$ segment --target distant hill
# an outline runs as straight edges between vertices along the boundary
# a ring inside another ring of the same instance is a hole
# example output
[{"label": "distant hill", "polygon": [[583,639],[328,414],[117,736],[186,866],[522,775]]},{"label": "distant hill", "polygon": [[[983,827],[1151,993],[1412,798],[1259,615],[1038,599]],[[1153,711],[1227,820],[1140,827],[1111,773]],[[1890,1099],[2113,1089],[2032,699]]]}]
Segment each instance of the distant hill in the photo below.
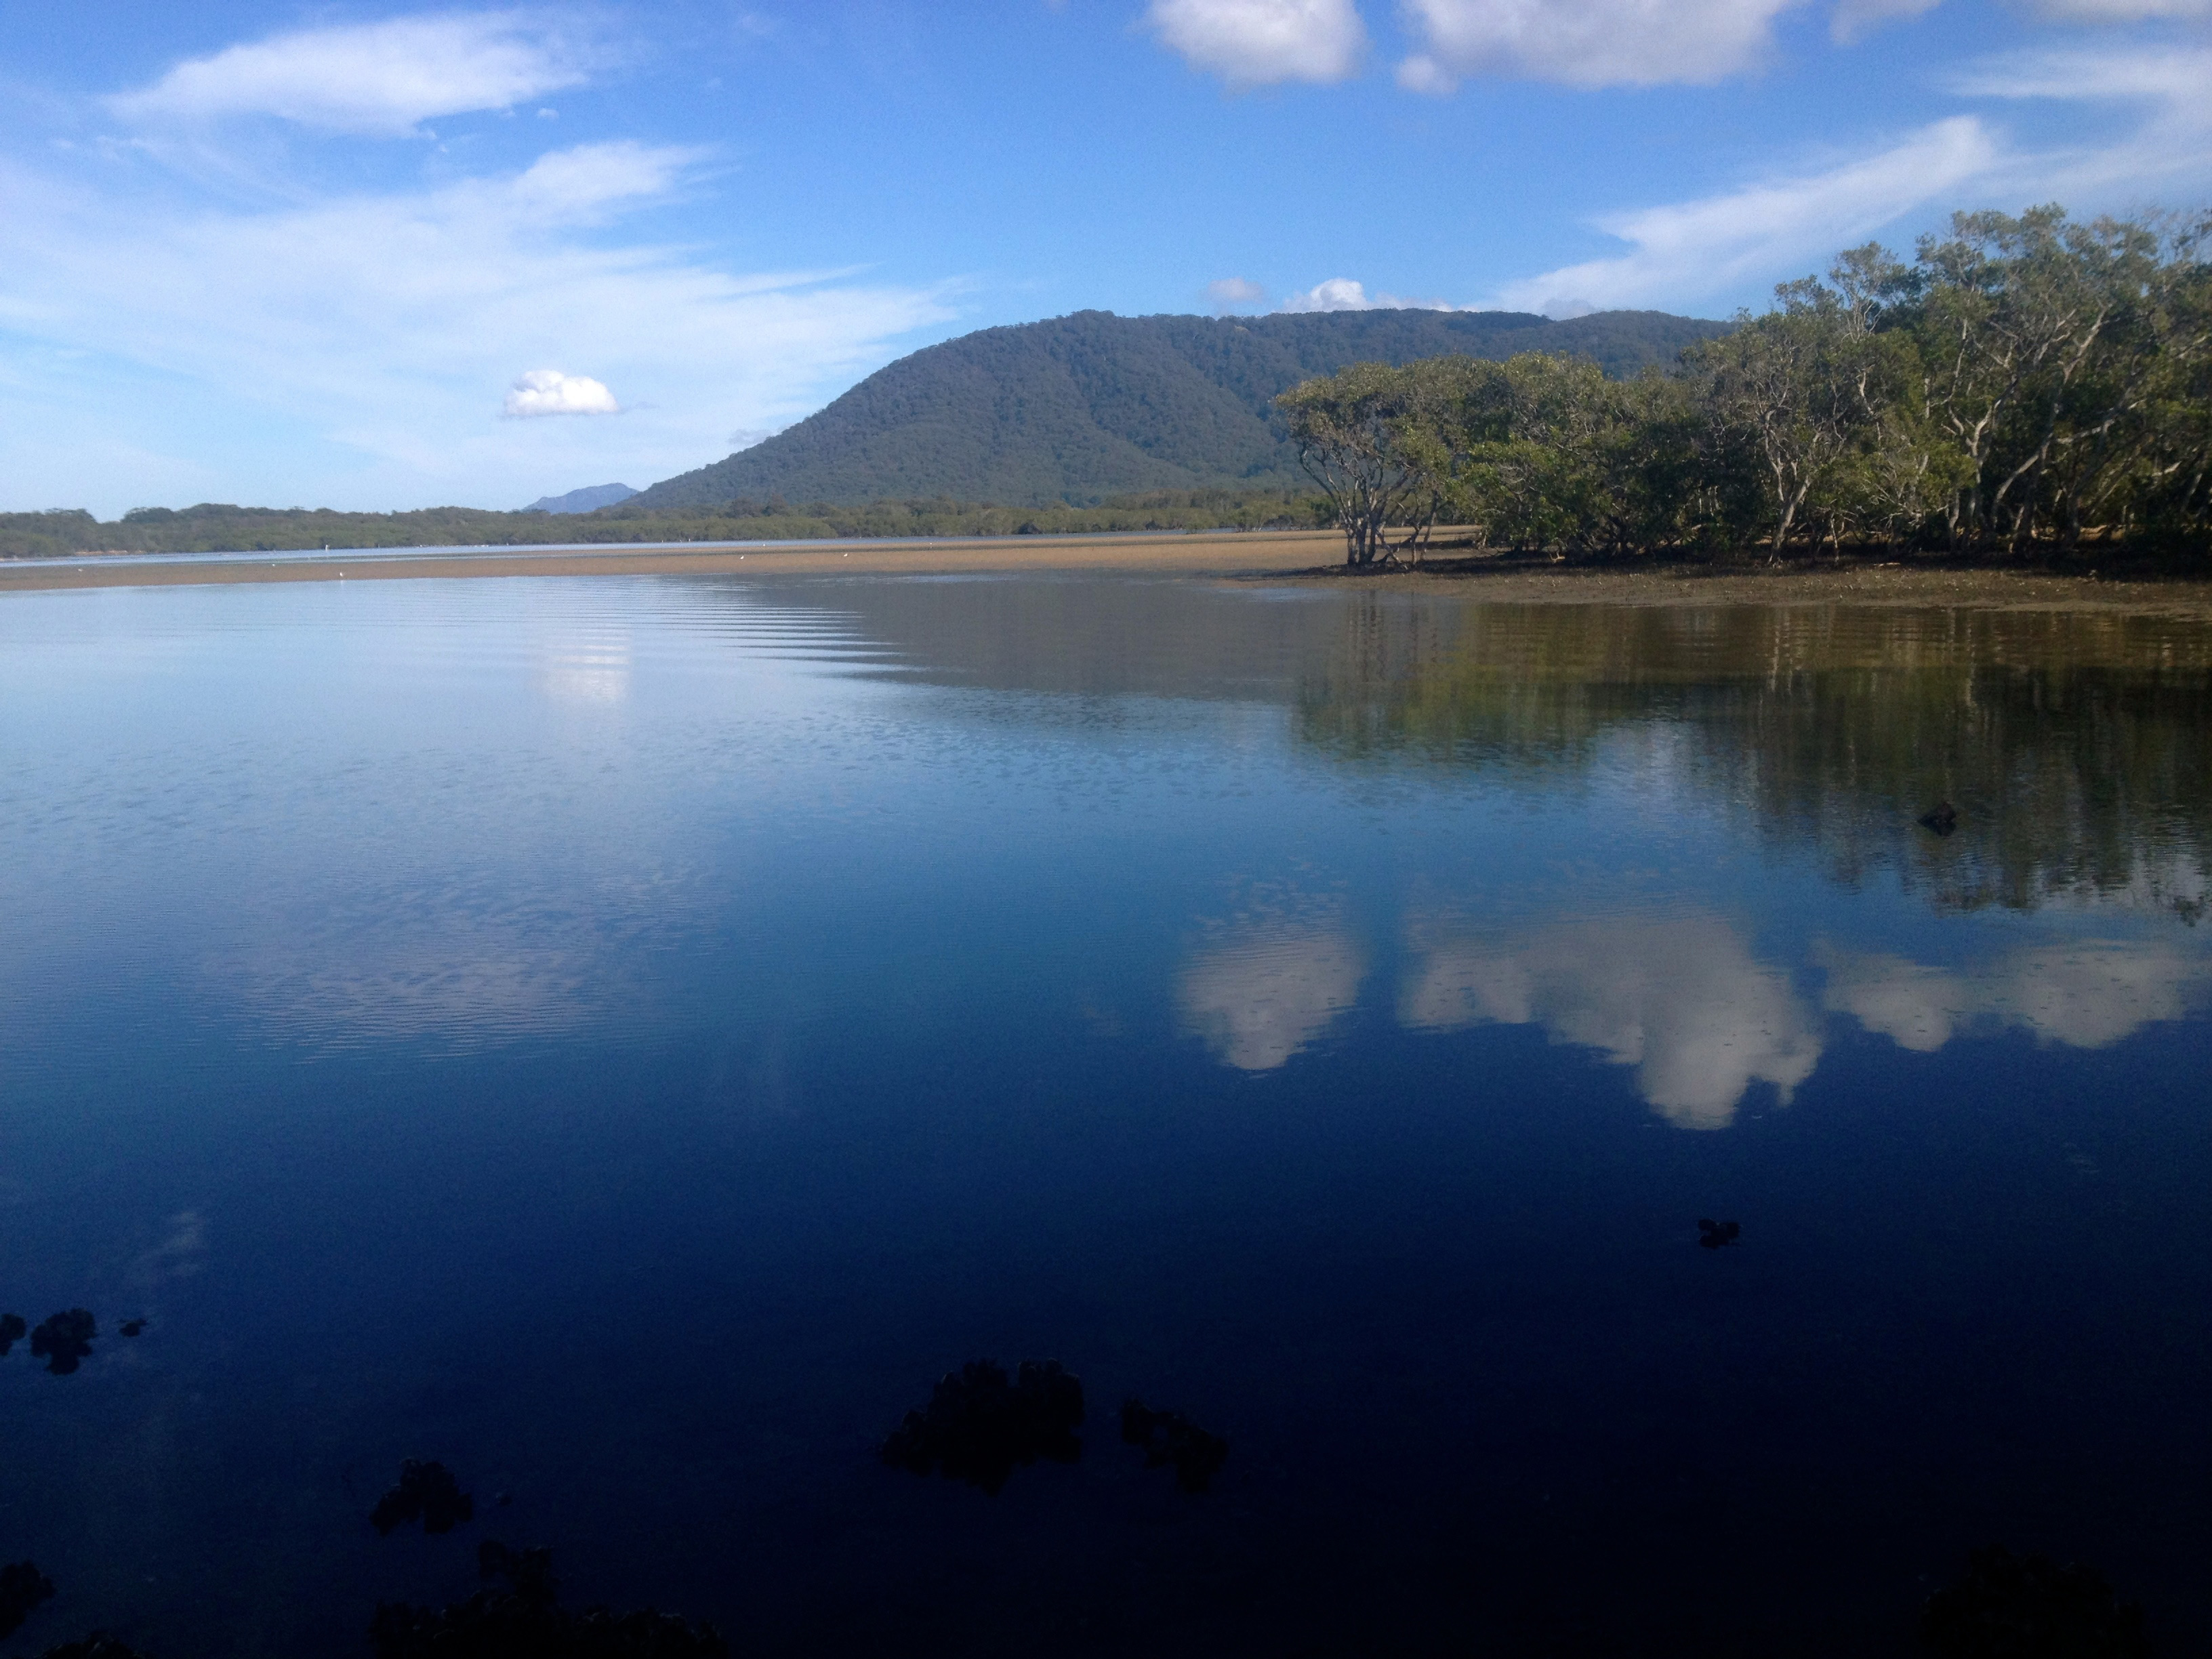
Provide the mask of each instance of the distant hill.
[{"label": "distant hill", "polygon": [[1188,316],[1127,318],[1095,310],[1027,325],[988,329],[915,352],[882,368],[808,419],[724,460],[651,486],[617,511],[696,508],[738,500],[849,503],[943,496],[1012,505],[1092,504],[1112,494],[1223,487],[1280,488],[1304,483],[1271,401],[1298,381],[1361,361],[1404,362],[1455,352],[1494,359],[1531,349],[1584,355],[1616,376],[1673,360],[1685,346],[1726,331],[1728,325],[1652,312],[1609,312],[1560,322],[1520,313],[1454,313],[1406,309],[1218,319]]},{"label": "distant hill", "polygon": [[561,514],[587,513],[628,500],[641,492],[623,483],[615,483],[577,489],[562,495],[542,497],[522,510]]}]

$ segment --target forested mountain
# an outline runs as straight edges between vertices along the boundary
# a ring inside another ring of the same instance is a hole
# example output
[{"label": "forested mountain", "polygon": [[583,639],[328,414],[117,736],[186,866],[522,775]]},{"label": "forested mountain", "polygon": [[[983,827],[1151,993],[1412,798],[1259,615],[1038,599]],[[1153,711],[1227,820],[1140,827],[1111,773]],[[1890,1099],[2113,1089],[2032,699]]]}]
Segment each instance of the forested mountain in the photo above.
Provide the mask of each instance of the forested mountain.
[{"label": "forested mountain", "polygon": [[1111,494],[1237,484],[1272,489],[1304,483],[1272,399],[1297,383],[1360,361],[1396,363],[1452,353],[1498,359],[1531,350],[1587,356],[1614,375],[1672,361],[1684,347],[1725,331],[1726,325],[1650,312],[1611,312],[1561,322],[1521,313],[1453,313],[1405,309],[1218,319],[1188,316],[1127,318],[1095,310],[1031,324],[988,329],[915,352],[875,373],[816,415],[750,449],[651,487],[614,512],[696,507],[737,500],[851,502],[943,496],[1018,505],[1089,504]]}]

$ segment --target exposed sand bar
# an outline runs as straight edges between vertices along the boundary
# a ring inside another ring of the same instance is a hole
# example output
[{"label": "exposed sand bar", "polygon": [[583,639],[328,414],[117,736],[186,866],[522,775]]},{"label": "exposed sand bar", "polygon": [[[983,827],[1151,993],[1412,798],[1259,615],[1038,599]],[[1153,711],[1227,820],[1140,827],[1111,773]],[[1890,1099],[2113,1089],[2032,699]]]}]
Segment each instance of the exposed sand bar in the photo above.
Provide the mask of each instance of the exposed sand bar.
[{"label": "exposed sand bar", "polygon": [[0,562],[0,592],[21,589],[470,577],[626,574],[939,574],[1099,571],[1220,575],[1306,571],[1340,557],[1342,541],[1332,532],[1291,532],[1194,535],[993,538],[891,542],[817,542],[777,545],[678,544],[486,550],[370,550],[356,556],[320,552],[145,559],[92,556],[72,561]]},{"label": "exposed sand bar", "polygon": [[768,546],[679,544],[486,550],[432,549],[143,558],[90,555],[73,561],[0,562],[0,591],[272,582],[618,574],[994,574],[1094,572],[1200,577],[1290,579],[1512,602],[1655,605],[1824,604],[1964,605],[1983,608],[2160,612],[2212,619],[2212,580],[2125,580],[2024,572],[1863,565],[1780,570],[1659,564],[1650,569],[1545,568],[1516,562],[1350,577],[1340,574],[1342,541],[1333,531],[814,543]]}]

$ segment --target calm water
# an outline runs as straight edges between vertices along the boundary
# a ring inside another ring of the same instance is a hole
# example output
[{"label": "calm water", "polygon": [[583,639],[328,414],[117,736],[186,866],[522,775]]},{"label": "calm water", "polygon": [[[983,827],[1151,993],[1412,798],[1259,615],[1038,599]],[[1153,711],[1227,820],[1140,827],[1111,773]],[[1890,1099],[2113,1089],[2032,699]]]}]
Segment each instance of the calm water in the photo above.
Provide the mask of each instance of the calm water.
[{"label": "calm water", "polygon": [[[0,1361],[0,1561],[34,1558],[61,1586],[8,1652],[107,1627],[162,1656],[363,1654],[374,1604],[468,1594],[478,1537],[552,1545],[568,1604],[660,1605],[715,1620],[741,1653],[1873,1653],[1909,1650],[1918,1601],[1987,1542],[2097,1563],[2177,1653],[2212,1643],[2212,629],[2173,620],[1904,611],[1547,608],[1139,580],[735,580],[620,578],[112,590],[0,599],[0,1310],[94,1309],[103,1334],[74,1377]],[[873,1447],[943,1370],[977,1356],[1061,1358],[1091,1401],[1083,1461],[1021,1469],[1000,1496],[882,1468]],[[1111,1410],[1126,1393],[1186,1412],[1232,1443],[1213,1491],[1191,1498],[1116,1439]],[[443,1459],[478,1498],[474,1525],[379,1540],[365,1515],[407,1455]],[[1698,1249],[1698,1216],[1740,1218],[1739,1248]],[[1914,821],[1948,798],[1960,827],[1942,839]]]}]

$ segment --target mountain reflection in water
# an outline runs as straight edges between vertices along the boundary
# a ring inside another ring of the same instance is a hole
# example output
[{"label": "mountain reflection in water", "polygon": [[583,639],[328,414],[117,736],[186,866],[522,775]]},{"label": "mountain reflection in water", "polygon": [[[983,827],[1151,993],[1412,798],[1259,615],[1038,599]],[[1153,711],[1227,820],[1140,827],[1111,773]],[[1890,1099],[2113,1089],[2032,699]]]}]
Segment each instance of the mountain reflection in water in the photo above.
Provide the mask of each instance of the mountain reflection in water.
[{"label": "mountain reflection in water", "polygon": [[[13,594],[0,609],[0,1310],[145,1319],[65,1375],[0,1362],[0,1563],[32,1561],[58,1589],[26,1615],[27,1653],[102,1628],[160,1659],[367,1653],[368,1613],[475,1605],[478,1546],[553,1550],[568,1606],[673,1608],[750,1654],[1857,1654],[1909,1650],[1923,1602],[1971,1559],[2092,1562],[2169,1653],[2212,1647],[2212,1087],[2211,627],[2185,616],[1893,608],[1486,605],[1479,585],[1387,588],[1066,579],[529,579]],[[941,1379],[989,1356],[1056,1356],[1090,1394],[1089,1452],[972,1486],[883,1467],[883,1436]],[[407,1458],[456,1470],[480,1504],[449,1534],[374,1533],[375,1496]]]}]

